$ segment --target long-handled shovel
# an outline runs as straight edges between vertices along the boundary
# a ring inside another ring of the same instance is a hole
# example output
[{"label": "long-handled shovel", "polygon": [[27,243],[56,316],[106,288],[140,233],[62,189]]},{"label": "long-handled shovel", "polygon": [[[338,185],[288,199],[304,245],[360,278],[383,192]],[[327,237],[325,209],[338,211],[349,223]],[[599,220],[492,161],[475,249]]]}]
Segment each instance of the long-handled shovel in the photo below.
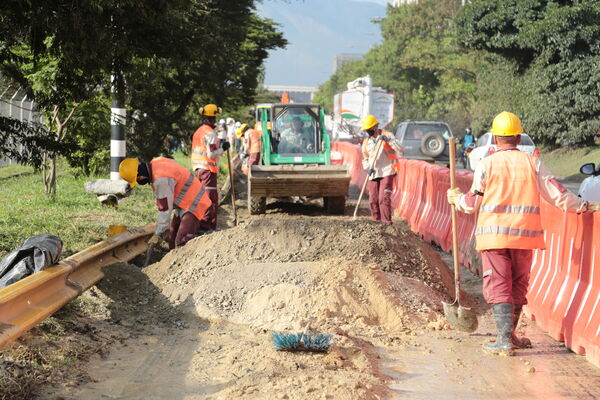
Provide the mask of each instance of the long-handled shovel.
[{"label": "long-handled shovel", "polygon": [[235,200],[235,196],[234,181],[233,172],[230,154],[230,151],[231,150],[227,149],[227,157],[229,173],[230,182],[231,190],[231,200],[233,211],[234,224],[237,225],[237,217]]},{"label": "long-handled shovel", "polygon": [[369,178],[369,172],[373,169],[376,162],[380,155],[381,150],[383,146],[383,140],[379,140],[378,144],[377,144],[375,152],[375,156],[371,162],[367,176],[362,186],[360,194],[357,201],[353,216],[354,221],[357,217],[358,210],[368,182]]},{"label": "long-handled shovel", "polygon": [[[442,302],[445,316],[451,326],[458,330],[466,332],[473,332],[477,329],[478,323],[477,316],[471,308],[461,306],[460,301],[460,268],[458,256],[458,243],[457,214],[456,209],[454,204],[451,205],[452,228],[453,249],[452,247],[454,269],[455,301],[450,304]],[[456,188],[456,159],[455,138],[449,138],[450,160],[450,171],[451,187]]]}]

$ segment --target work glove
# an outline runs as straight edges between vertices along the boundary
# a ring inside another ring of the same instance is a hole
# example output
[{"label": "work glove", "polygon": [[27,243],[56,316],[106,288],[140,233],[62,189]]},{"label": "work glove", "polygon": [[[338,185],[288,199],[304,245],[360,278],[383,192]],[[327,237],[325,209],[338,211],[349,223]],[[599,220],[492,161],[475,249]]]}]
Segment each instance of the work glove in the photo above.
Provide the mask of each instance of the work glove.
[{"label": "work glove", "polygon": [[368,172],[368,176],[374,176],[376,172],[376,170],[372,168],[373,169],[369,169]]},{"label": "work glove", "polygon": [[222,149],[225,151],[227,151],[230,147],[230,143],[227,141],[223,141],[221,145]]},{"label": "work glove", "polygon": [[378,140],[382,140],[386,142],[389,142],[390,139],[391,138],[386,135],[382,134],[380,134],[378,138]]},{"label": "work glove", "polygon": [[452,189],[448,189],[447,194],[448,203],[453,204],[451,205],[456,205],[458,201],[458,199],[462,194],[459,188],[450,188]]},{"label": "work glove", "polygon": [[148,242],[149,245],[155,246],[159,244],[163,239],[161,236],[162,235],[154,234],[150,239]]}]

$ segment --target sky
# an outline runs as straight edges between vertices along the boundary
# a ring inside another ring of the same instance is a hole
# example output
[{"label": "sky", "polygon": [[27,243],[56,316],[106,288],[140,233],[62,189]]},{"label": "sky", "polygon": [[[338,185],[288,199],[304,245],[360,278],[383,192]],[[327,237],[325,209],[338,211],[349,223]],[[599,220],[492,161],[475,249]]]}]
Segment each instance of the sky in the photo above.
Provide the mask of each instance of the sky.
[{"label": "sky", "polygon": [[257,6],[259,15],[269,18],[279,23],[280,27],[289,43],[286,49],[272,51],[265,63],[266,69],[265,83],[272,85],[289,85],[316,86],[325,82],[333,72],[334,56],[341,53],[366,53],[371,46],[380,42],[381,38],[379,26],[370,20],[385,16],[386,0],[265,0]]}]

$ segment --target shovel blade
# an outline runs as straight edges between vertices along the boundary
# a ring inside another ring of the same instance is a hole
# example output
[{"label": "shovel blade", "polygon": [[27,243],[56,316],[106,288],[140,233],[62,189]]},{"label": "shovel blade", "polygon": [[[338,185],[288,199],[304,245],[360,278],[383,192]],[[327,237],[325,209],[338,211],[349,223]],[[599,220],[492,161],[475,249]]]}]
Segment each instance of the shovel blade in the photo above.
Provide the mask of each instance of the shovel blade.
[{"label": "shovel blade", "polygon": [[442,302],[445,316],[449,324],[454,328],[462,332],[471,333],[477,329],[478,325],[477,315],[471,310],[473,309],[460,306],[457,302],[451,303]]}]

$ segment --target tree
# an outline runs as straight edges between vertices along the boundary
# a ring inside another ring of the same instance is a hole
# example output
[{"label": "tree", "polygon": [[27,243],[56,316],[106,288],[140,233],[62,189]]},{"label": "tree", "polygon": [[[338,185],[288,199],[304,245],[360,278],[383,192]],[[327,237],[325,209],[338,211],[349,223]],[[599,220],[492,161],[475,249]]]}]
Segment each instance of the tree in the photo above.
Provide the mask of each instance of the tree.
[{"label": "tree", "polygon": [[599,58],[600,46],[600,0],[561,1],[539,0],[475,0],[464,7],[457,19],[460,40],[466,47],[499,57],[492,58],[494,63],[484,67],[490,80],[480,80],[482,88],[493,88],[498,80],[513,83],[514,87],[505,86],[512,95],[508,97],[495,90],[480,90],[478,102],[495,103],[494,96],[507,97],[505,108],[516,110],[520,113],[527,130],[539,142],[551,146],[564,145],[591,144],[600,127],[600,99],[590,94],[598,91],[600,70]]},{"label": "tree", "polygon": [[[98,0],[88,2],[28,1],[7,0],[0,5],[0,71],[22,86],[47,115],[48,131],[66,145],[80,145],[91,142],[85,138],[88,133],[82,129],[85,113],[95,113],[95,108],[90,105],[108,93],[111,73],[124,76],[131,109],[137,117],[133,126],[133,153],[149,157],[159,154],[165,135],[182,136],[189,133],[197,117],[192,109],[207,101],[236,106],[253,100],[260,68],[268,50],[285,45],[285,41],[273,22],[254,15],[254,0],[244,0],[233,3],[225,0],[163,1],[154,0],[146,2]],[[68,123],[75,120],[80,122],[71,129]]]}]

